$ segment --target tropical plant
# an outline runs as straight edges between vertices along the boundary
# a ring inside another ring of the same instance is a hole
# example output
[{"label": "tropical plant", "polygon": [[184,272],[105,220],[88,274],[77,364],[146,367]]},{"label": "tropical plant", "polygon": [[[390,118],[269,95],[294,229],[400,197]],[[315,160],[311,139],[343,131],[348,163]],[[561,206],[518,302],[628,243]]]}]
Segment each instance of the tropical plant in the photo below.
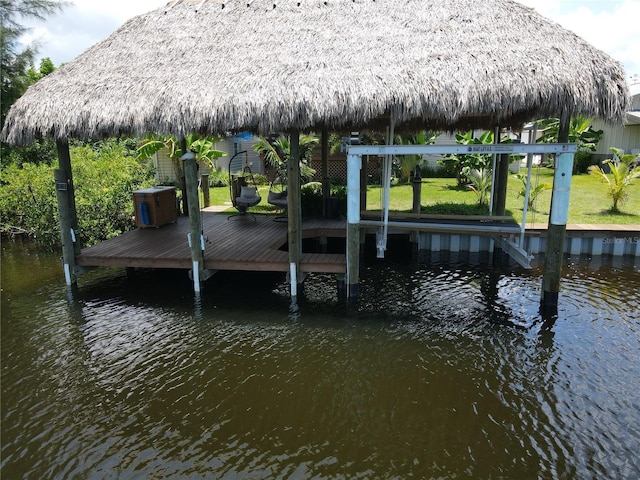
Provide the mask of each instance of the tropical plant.
[{"label": "tropical plant", "polygon": [[[578,115],[570,120],[568,139],[568,143],[577,143],[578,149],[574,158],[574,173],[582,173],[587,172],[592,160],[591,153],[595,151],[598,143],[601,139],[603,134],[603,130],[596,130],[591,127],[592,119]],[[535,143],[557,143],[559,134],[560,122],[560,118],[548,118],[537,121],[542,133]]]},{"label": "tropical plant", "polygon": [[[552,189],[552,184],[548,183],[539,184],[530,187],[528,203],[528,208],[533,210],[535,202],[537,198],[543,191],[547,190]],[[523,174],[518,174],[514,176],[519,179],[522,183],[522,187],[518,194],[518,198],[526,196],[527,175]]]},{"label": "tropical plant", "polygon": [[[578,143],[578,151],[595,151],[598,144],[603,134],[603,130],[594,130],[591,125],[592,119],[579,115],[570,120],[568,140],[569,143]],[[537,125],[541,127],[542,135],[535,141],[538,143],[557,143],[559,134],[560,122],[560,118],[548,118],[537,121]]]},{"label": "tropical plant", "polygon": [[[409,181],[413,172],[422,159],[422,155],[405,155],[400,157],[395,173],[398,178],[399,183],[405,183]],[[420,131],[420,132],[413,134],[404,136],[400,135],[396,136],[394,143],[401,145],[433,145],[440,134],[433,132]]]},{"label": "tropical plant", "polygon": [[465,177],[472,183],[466,186],[475,193],[477,197],[479,205],[488,205],[489,198],[491,190],[492,178],[490,170],[484,168],[476,169],[474,168],[465,173]]},{"label": "tropical plant", "polygon": [[[290,139],[285,136],[281,136],[274,139],[270,139],[263,137],[258,137],[258,140],[252,149],[263,156],[267,164],[274,168],[278,177],[285,183],[287,179],[287,163],[290,157],[291,153]],[[300,158],[300,173],[303,183],[309,182],[315,174],[315,170],[310,167],[314,148],[319,142],[319,138],[314,135],[301,135],[299,140]]]},{"label": "tropical plant", "polygon": [[[492,156],[483,154],[451,154],[446,156],[438,162],[446,168],[452,168],[455,172],[458,186],[463,186],[469,174],[472,169],[479,170],[490,169]],[[457,144],[465,145],[478,144],[492,144],[494,140],[494,136],[492,132],[488,131],[483,132],[479,137],[474,137],[474,131],[468,131],[463,133],[457,133],[455,136]]]},{"label": "tropical plant", "polygon": [[633,178],[640,178],[640,166],[638,163],[640,156],[633,154],[626,154],[620,149],[612,147],[610,150],[613,154],[615,158],[605,160],[603,163],[609,166],[611,177],[600,167],[596,165],[589,167],[588,172],[591,174],[601,178],[602,182],[607,184],[607,193],[612,201],[612,212],[619,212],[618,205],[625,202],[628,198],[629,186]]},{"label": "tropical plant", "polygon": [[[154,134],[149,134],[139,145],[137,149],[137,157],[139,160],[148,159],[163,148],[167,149],[168,155],[172,160],[174,171],[176,178],[183,176],[183,163],[180,159],[184,153],[181,148],[177,139],[171,135],[166,136]],[[216,171],[216,159],[227,155],[226,152],[215,149],[215,144],[221,140],[221,137],[215,136],[208,136],[202,137],[196,134],[190,134],[185,138],[187,149],[195,153],[197,161],[204,162],[208,164],[212,171]]]}]

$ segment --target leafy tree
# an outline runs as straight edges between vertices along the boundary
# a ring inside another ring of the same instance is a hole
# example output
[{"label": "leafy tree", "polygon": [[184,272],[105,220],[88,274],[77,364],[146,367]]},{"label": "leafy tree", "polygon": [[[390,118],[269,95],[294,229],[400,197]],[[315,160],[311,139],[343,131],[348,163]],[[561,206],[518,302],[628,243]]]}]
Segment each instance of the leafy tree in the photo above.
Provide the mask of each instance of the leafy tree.
[{"label": "leafy tree", "polygon": [[[592,152],[595,152],[597,145],[601,139],[603,134],[603,130],[596,130],[591,127],[592,119],[582,116],[576,116],[570,120],[568,142],[578,144],[578,149],[574,158],[574,173],[585,173],[592,163]],[[557,118],[550,118],[537,121],[538,126],[541,127],[542,135],[535,141],[538,143],[557,143],[559,134],[560,120]]]},{"label": "leafy tree", "polygon": [[638,166],[639,156],[632,154],[626,154],[621,150],[613,147],[609,149],[614,153],[614,158],[606,160],[603,163],[608,165],[611,172],[611,177],[600,167],[596,165],[589,167],[588,173],[600,177],[603,183],[607,184],[607,193],[612,201],[612,206],[611,211],[617,213],[619,209],[618,205],[625,202],[628,197],[629,187],[632,179],[636,178],[640,178],[640,164]]},{"label": "leafy tree", "polygon": [[30,79],[30,85],[36,82],[42,78],[48,75],[57,69],[49,57],[41,58],[39,69],[31,68],[27,69],[27,73]]},{"label": "leafy tree", "polygon": [[66,6],[67,2],[55,0],[0,0],[0,54],[1,120],[3,125],[10,106],[24,93],[33,80],[28,73],[29,68],[33,65],[34,58],[37,51],[37,45],[27,47],[20,50],[19,38],[29,30],[21,23],[27,19],[35,19],[42,20]]},{"label": "leafy tree", "polygon": [[[287,178],[287,163],[291,154],[289,137],[283,136],[273,139],[268,139],[264,137],[259,137],[258,142],[253,146],[254,151],[263,155],[267,164],[274,168],[277,176],[282,182],[286,184]],[[319,138],[314,135],[301,135],[299,144],[300,152],[300,173],[304,183],[309,182],[315,174],[315,170],[309,166],[312,159],[313,151],[314,147],[319,143]]]}]

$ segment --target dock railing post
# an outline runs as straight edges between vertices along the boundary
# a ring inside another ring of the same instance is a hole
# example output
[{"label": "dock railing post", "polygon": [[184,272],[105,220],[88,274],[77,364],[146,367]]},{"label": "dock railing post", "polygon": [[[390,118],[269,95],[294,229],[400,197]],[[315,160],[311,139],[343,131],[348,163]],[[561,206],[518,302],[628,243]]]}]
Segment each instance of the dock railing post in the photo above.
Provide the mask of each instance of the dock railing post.
[{"label": "dock railing post", "polygon": [[359,274],[360,230],[360,183],[361,155],[347,154],[347,265],[347,293],[349,302],[355,302],[359,295]]}]

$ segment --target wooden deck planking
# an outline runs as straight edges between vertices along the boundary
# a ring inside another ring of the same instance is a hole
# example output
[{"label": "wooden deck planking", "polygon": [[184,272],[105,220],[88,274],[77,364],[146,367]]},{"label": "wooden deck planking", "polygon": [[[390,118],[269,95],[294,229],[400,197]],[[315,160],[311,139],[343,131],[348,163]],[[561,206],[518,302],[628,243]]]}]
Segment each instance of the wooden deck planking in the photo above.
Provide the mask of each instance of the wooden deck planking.
[{"label": "wooden deck planking", "polygon": [[[255,223],[251,217],[234,217],[228,220],[227,216],[203,211],[202,220],[205,243],[204,260],[205,268],[213,270],[235,270],[288,272],[289,268],[288,252],[278,249],[287,242],[287,224],[283,222],[274,222],[271,216],[257,215]],[[192,265],[187,236],[189,229],[189,218],[179,217],[175,223],[156,228],[140,228],[85,249],[76,258],[76,264],[83,266],[105,266],[190,269]],[[304,272],[344,273],[346,269],[346,256],[342,254],[306,254],[302,256],[300,267]],[[303,238],[310,238],[319,235],[346,237],[344,221],[324,220],[315,220],[310,222],[303,222]]]}]

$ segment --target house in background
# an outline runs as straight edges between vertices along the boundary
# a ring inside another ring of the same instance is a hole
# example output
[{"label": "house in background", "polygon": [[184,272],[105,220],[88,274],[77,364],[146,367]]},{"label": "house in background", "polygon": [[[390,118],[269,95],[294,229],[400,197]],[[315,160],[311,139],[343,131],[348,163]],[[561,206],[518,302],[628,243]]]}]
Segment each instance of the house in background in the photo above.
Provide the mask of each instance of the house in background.
[{"label": "house in background", "polygon": [[612,147],[622,149],[625,153],[640,154],[640,81],[635,77],[635,83],[630,85],[631,103],[630,109],[626,114],[626,118],[624,124],[620,125],[611,125],[597,119],[593,122],[592,127],[597,130],[603,130],[604,133],[594,153],[594,160],[602,161],[613,156],[609,148]]}]

